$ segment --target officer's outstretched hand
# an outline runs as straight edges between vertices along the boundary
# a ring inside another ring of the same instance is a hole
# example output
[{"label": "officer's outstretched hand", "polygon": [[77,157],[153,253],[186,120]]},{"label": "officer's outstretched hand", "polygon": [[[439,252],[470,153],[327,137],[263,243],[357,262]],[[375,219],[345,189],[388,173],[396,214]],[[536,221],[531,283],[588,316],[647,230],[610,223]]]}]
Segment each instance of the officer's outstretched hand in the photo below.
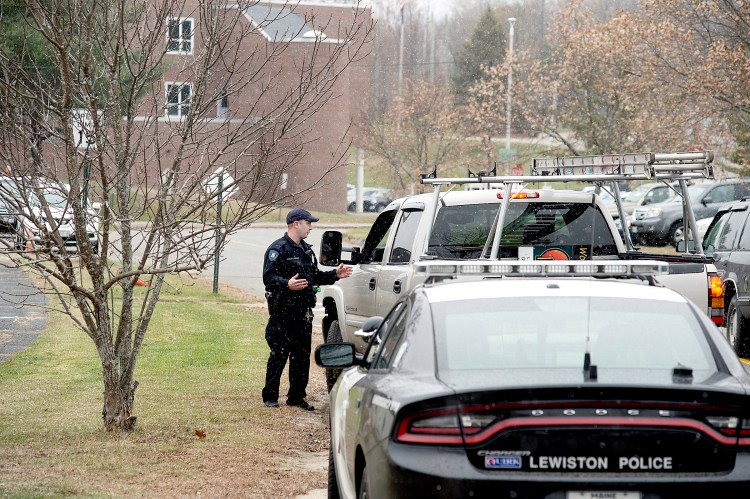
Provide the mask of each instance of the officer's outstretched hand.
[{"label": "officer's outstretched hand", "polygon": [[288,284],[288,289],[296,291],[305,289],[308,285],[307,279],[298,279],[299,274],[298,273],[289,279]]},{"label": "officer's outstretched hand", "polygon": [[342,264],[336,269],[336,274],[338,278],[346,278],[351,276],[353,271],[353,267],[349,266],[345,266]]}]

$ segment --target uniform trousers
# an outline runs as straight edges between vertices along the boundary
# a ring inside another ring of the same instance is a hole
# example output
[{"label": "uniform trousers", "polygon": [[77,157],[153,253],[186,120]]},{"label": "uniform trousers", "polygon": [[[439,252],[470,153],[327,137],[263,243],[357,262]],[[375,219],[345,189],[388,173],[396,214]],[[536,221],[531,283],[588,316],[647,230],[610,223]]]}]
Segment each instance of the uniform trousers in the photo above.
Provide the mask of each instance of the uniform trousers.
[{"label": "uniform trousers", "polygon": [[285,310],[280,314],[274,314],[270,316],[265,335],[266,340],[271,350],[267,365],[266,382],[262,392],[263,401],[278,401],[280,381],[288,358],[289,362],[289,390],[287,394],[287,400],[295,403],[303,400],[306,396],[306,387],[308,383],[310,363],[312,324],[312,312],[308,309],[300,311],[293,311]]}]

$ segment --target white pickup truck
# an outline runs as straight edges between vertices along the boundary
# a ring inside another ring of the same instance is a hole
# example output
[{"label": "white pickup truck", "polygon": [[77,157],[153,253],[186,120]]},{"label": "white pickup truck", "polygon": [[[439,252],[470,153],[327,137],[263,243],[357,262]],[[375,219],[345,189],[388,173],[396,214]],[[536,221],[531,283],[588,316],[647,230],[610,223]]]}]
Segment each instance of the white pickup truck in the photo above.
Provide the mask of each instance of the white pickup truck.
[{"label": "white pickup truck", "polygon": [[[362,248],[352,248],[350,259],[342,259],[342,234],[331,230],[324,234],[320,260],[323,265],[335,266],[342,262],[355,265],[352,277],[323,288],[319,299],[326,310],[322,325],[326,342],[353,342],[361,354],[370,336],[361,330],[367,318],[385,315],[407,292],[425,280],[413,272],[413,263],[426,260],[510,259],[515,260],[561,259],[566,260],[661,260],[669,263],[669,274],[658,278],[658,283],[676,290],[693,301],[720,326],[723,316],[723,297],[720,280],[711,259],[702,255],[700,241],[694,241],[699,254],[653,255],[636,251],[627,237],[623,240],[607,207],[596,194],[570,190],[538,189],[527,184],[554,181],[586,180],[600,183],[605,189],[608,182],[617,190],[616,180],[648,178],[669,181],[711,176],[710,153],[674,153],[676,159],[659,161],[660,155],[646,153],[637,155],[615,155],[533,161],[531,177],[470,176],[465,178],[439,179],[433,176],[423,178],[423,183],[436,185],[434,193],[409,196],[391,202],[379,215],[372,226]],[[502,183],[505,189],[459,190],[455,187],[478,182]],[[582,165],[567,169],[565,161]],[[668,171],[661,169],[666,163],[673,167]],[[450,186],[452,190],[441,192],[443,186]]]}]

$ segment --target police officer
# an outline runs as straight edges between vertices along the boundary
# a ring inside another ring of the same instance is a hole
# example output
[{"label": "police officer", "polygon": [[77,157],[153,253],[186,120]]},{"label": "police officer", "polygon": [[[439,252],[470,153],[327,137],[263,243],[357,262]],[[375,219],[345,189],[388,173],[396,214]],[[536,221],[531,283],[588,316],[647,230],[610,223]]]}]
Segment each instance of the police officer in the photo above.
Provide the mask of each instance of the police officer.
[{"label": "police officer", "polygon": [[340,278],[350,277],[352,267],[341,265],[335,270],[324,272],[318,269],[317,260],[311,246],[304,241],[311,231],[313,222],[320,221],[306,210],[296,207],[287,214],[286,221],[288,228],[285,235],[271,244],[265,253],[263,275],[270,315],[265,334],[266,341],[271,349],[267,365],[266,382],[262,392],[265,407],[278,407],[279,387],[281,377],[288,357],[289,361],[289,387],[286,404],[299,407],[310,412],[315,408],[305,400],[309,374],[313,314],[312,309],[316,303],[316,292],[319,285],[333,284]]}]

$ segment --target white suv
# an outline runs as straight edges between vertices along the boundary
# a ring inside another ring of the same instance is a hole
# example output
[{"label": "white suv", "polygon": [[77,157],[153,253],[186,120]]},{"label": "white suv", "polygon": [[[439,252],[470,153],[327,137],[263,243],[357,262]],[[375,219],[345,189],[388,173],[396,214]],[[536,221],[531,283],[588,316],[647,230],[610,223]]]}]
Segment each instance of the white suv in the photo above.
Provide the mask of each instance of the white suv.
[{"label": "white suv", "polygon": [[[47,216],[41,202],[37,199],[29,204],[31,216],[19,216],[16,237],[16,249],[32,249],[44,245],[44,239],[52,232],[57,231],[64,244],[66,251],[75,252],[80,250],[76,240],[76,231],[68,185],[48,182],[42,189],[44,201],[52,216],[51,221]],[[87,203],[86,214],[86,234],[94,253],[98,253],[99,247],[99,224],[98,211],[100,207],[99,203]],[[41,228],[41,223],[46,224]]]}]

